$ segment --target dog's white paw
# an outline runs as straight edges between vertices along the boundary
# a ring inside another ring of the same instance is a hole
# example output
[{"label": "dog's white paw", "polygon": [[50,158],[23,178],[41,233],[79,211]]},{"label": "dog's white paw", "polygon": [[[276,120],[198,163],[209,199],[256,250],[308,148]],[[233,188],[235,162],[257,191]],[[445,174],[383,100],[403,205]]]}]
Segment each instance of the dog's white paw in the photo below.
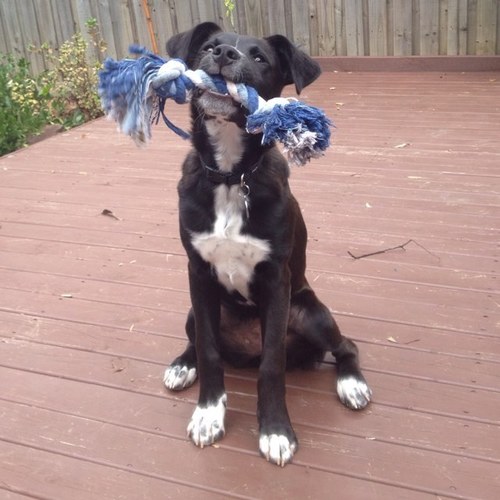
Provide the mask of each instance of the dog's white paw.
[{"label": "dog's white paw", "polygon": [[349,408],[356,410],[362,409],[367,406],[371,399],[372,392],[365,381],[356,378],[352,376],[341,378],[337,380],[337,392],[342,403]]},{"label": "dog's white paw", "polygon": [[261,434],[259,442],[259,448],[262,455],[269,461],[282,467],[290,462],[297,448],[297,442],[291,442],[285,435],[271,434],[269,435],[265,434]]},{"label": "dog's white paw", "polygon": [[224,420],[226,408],[227,397],[224,393],[214,405],[209,405],[205,407],[197,406],[193,414],[187,429],[187,434],[197,446],[203,447],[210,445],[224,436],[225,431],[224,424]]},{"label": "dog's white paw", "polygon": [[172,365],[167,368],[164,374],[163,379],[166,387],[171,390],[181,390],[186,388],[192,385],[195,381],[197,377],[197,371],[195,367],[189,368],[186,366],[176,365]]}]

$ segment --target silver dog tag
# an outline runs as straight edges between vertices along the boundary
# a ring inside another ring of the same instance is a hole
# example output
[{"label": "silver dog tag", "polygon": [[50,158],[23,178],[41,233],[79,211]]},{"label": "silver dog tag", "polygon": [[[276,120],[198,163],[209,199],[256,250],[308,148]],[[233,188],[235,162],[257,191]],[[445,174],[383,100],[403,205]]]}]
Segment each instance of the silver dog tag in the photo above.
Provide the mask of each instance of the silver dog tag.
[{"label": "silver dog tag", "polygon": [[243,199],[244,204],[246,213],[246,217],[248,220],[249,216],[250,200],[249,196],[250,194],[250,190],[249,186],[245,183],[244,176],[244,174],[242,174],[239,189],[239,194]]}]

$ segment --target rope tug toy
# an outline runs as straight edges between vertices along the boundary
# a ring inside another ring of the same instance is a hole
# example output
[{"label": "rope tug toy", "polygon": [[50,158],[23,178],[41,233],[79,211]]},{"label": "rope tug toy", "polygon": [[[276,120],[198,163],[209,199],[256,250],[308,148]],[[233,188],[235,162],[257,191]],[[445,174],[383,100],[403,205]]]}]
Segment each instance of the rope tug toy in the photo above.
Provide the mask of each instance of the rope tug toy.
[{"label": "rope tug toy", "polygon": [[220,76],[209,75],[201,70],[189,70],[184,62],[179,59],[165,60],[140,46],[132,45],[129,50],[131,54],[140,56],[136,59],[125,59],[118,61],[108,58],[99,74],[99,85],[98,90],[102,105],[108,117],[116,121],[121,131],[132,137],[139,146],[145,143],[151,138],[151,123],[157,123],[161,115],[167,126],[184,139],[188,139],[190,135],[173,124],[167,117],[164,110],[167,99],[172,99],[179,104],[189,103],[194,89],[198,88],[230,96],[249,111],[246,126],[247,132],[254,134],[263,133],[262,144],[268,144],[277,141],[282,143],[290,163],[296,165],[303,165],[311,159],[321,156],[329,145],[331,122],[321,109],[304,104],[292,98],[274,98],[267,101],[260,97],[255,89],[249,86],[226,81]]}]

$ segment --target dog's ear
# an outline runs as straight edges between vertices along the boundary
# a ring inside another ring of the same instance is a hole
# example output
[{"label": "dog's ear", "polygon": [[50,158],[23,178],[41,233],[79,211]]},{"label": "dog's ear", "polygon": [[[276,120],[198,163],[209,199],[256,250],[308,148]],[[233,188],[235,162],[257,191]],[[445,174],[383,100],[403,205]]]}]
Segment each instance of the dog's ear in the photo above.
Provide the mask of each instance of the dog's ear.
[{"label": "dog's ear", "polygon": [[298,95],[304,88],[318,78],[321,73],[321,69],[318,63],[309,56],[300,50],[283,35],[274,35],[265,39],[273,47],[278,57],[284,81],[284,85],[294,84]]},{"label": "dog's ear", "polygon": [[188,67],[191,68],[201,47],[210,36],[215,33],[221,31],[221,28],[216,24],[212,22],[205,22],[200,24],[199,24],[192,29],[175,35],[168,40],[166,46],[167,51],[170,57],[180,58],[185,61]]}]

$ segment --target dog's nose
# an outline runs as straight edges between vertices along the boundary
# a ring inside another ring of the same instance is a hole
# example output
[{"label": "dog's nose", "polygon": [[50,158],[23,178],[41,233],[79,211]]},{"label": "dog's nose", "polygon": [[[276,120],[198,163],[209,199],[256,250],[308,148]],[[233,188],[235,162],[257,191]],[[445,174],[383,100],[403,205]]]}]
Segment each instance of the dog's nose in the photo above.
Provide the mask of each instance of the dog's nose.
[{"label": "dog's nose", "polygon": [[226,44],[221,44],[214,48],[212,54],[214,61],[218,63],[222,67],[230,64],[240,59],[241,57],[240,53],[237,49],[230,45]]}]

